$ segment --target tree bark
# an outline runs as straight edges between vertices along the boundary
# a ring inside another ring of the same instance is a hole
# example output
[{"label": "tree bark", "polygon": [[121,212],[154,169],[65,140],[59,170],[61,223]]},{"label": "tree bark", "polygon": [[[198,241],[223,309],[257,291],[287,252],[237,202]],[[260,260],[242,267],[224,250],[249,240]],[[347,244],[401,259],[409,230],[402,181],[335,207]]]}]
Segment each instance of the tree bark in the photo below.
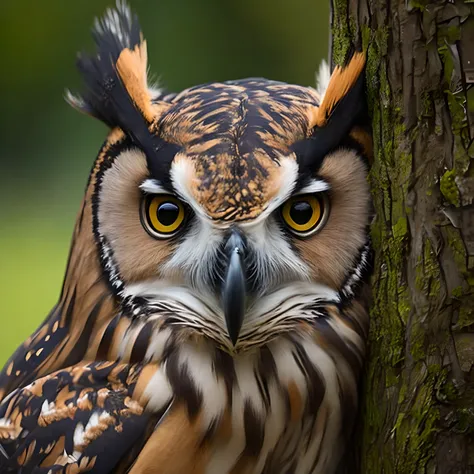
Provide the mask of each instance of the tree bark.
[{"label": "tree bark", "polygon": [[359,443],[359,472],[366,474],[461,474],[474,473],[474,179],[474,86],[469,82],[474,82],[474,0],[431,1],[427,0],[333,0],[332,35],[333,62],[341,64],[353,45],[367,51],[367,94],[373,129],[375,156],[370,175],[376,216],[371,230],[376,253],[369,352],[362,398],[362,407],[357,439]]}]

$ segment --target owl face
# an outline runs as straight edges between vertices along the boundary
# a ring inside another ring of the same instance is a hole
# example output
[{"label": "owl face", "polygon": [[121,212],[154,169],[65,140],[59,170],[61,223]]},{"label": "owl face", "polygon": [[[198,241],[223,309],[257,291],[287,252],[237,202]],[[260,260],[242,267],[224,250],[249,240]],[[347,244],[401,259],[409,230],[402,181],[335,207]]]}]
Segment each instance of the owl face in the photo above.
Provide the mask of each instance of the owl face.
[{"label": "owl face", "polygon": [[[337,304],[354,293],[369,253],[367,229],[370,205],[366,161],[365,132],[356,125],[363,59],[359,56],[345,69],[339,69],[329,84],[322,84],[324,98],[315,89],[258,79],[204,85],[169,95],[150,90],[146,83],[146,47],[130,18],[130,30],[116,50],[102,51],[95,60],[82,59],[87,82],[101,85],[102,91],[91,89],[83,99],[70,98],[74,106],[98,117],[114,128],[96,163],[92,181],[94,230],[104,273],[119,300],[137,315],[165,305],[169,307],[170,319],[187,334],[206,336],[231,350],[267,340],[262,335],[275,337],[312,311],[310,302],[319,299]],[[112,18],[97,27],[102,37],[112,33]],[[103,69],[102,80],[87,76]]]}]

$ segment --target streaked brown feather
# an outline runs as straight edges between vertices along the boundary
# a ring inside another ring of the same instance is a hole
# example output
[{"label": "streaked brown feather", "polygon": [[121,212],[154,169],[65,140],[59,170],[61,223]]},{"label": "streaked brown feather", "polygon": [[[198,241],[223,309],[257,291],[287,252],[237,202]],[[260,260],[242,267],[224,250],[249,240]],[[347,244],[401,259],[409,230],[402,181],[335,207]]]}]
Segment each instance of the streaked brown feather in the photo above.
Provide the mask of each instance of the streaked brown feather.
[{"label": "streaked brown feather", "polygon": [[157,469],[165,469],[166,474],[204,474],[209,452],[200,445],[202,434],[199,428],[199,417],[191,422],[188,416],[186,407],[182,405],[175,405],[156,431],[155,430],[144,447],[130,471],[130,474],[154,474]]}]

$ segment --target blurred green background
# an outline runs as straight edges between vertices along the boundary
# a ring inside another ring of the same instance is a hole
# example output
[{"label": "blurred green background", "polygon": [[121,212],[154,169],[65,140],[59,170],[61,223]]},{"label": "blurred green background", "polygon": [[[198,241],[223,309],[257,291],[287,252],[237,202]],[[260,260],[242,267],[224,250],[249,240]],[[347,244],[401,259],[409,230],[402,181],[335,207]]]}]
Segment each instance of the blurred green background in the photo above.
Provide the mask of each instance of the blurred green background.
[{"label": "blurred green background", "polygon": [[[89,32],[93,19],[113,4],[113,0],[83,0],[76,2],[61,0],[0,0],[0,43],[2,47],[0,82],[1,105],[0,120],[0,153],[1,167],[0,190],[0,286],[1,290],[0,305],[0,366],[4,363],[14,350],[42,321],[59,296],[74,221],[90,168],[107,131],[99,122],[75,112],[63,100],[64,87],[79,90],[81,81],[75,69],[76,52],[82,50],[93,51],[93,43]],[[139,15],[148,45],[151,72],[171,91],[206,82],[258,76],[306,85],[314,85],[315,72],[322,58],[327,57],[328,39],[329,0],[244,0],[229,2],[218,0],[131,0],[132,7]]]}]

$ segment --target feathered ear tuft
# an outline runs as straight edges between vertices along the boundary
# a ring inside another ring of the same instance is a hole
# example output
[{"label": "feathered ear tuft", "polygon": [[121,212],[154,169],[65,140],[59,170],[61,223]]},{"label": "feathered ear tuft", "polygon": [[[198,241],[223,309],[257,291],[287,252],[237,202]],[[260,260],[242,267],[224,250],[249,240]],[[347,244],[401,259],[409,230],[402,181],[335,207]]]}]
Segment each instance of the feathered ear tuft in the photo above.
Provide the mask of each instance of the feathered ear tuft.
[{"label": "feathered ear tuft", "polygon": [[325,89],[322,102],[317,111],[313,116],[313,121],[312,126],[325,127],[332,114],[336,112],[338,105],[344,102],[344,113],[354,115],[359,108],[357,103],[362,96],[361,92],[363,89],[363,73],[365,65],[365,54],[361,52],[356,52],[345,67],[336,66]]},{"label": "feathered ear tuft", "polygon": [[80,56],[78,60],[78,67],[82,74],[86,87],[85,93],[78,97],[68,93],[67,100],[74,107],[101,120],[111,127],[120,127],[145,154],[151,175],[165,183],[169,183],[169,167],[171,159],[177,151],[177,146],[165,142],[157,135],[150,132],[149,126],[163,114],[171,104],[156,99],[152,102],[147,83],[147,59],[146,44],[142,37],[137,17],[133,15],[125,2],[118,0],[116,9],[109,9],[102,20],[96,20],[92,34],[98,47],[96,57]]},{"label": "feathered ear tuft", "polygon": [[69,103],[77,109],[101,120],[111,127],[119,126],[126,132],[132,132],[144,118],[149,124],[164,112],[169,105],[164,102],[152,102],[147,83],[147,56],[146,43],[143,39],[137,16],[133,14],[128,6],[124,1],[118,0],[116,9],[109,9],[101,20],[96,19],[93,30],[93,34],[97,47],[97,53],[95,57],[84,55],[79,55],[77,64],[85,82],[86,90],[82,96],[75,96],[68,91],[66,98]]},{"label": "feathered ear tuft", "polygon": [[[354,54],[345,67],[336,67],[331,75],[320,106],[311,109],[309,119],[309,126],[312,132],[310,137],[294,144],[292,148],[296,152],[301,170],[318,168],[325,156],[340,144],[342,140],[350,134],[352,128],[359,125],[365,120],[366,108],[364,89],[364,80],[365,54],[359,52]],[[324,89],[324,77],[328,75],[323,70],[322,79]]]}]

